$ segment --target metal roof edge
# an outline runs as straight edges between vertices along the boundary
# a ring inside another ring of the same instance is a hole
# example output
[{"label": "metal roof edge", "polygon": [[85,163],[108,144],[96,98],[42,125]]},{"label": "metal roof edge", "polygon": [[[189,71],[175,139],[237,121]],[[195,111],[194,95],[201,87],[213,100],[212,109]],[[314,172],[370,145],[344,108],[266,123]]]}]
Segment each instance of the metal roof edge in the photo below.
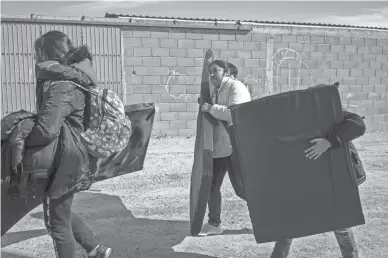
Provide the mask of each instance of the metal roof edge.
[{"label": "metal roof edge", "polygon": [[380,28],[339,25],[331,25],[327,24],[323,26],[322,24],[269,22],[249,21],[243,21],[200,19],[172,18],[154,17],[123,16],[117,15],[114,17],[107,13],[105,17],[94,17],[84,16],[80,17],[66,16],[49,16],[37,14],[25,15],[1,15],[1,22],[25,22],[48,23],[62,23],[67,24],[90,25],[133,27],[135,27],[189,28],[200,29],[232,30],[246,32],[254,30],[263,30],[263,27],[270,27],[278,30],[285,29],[291,30],[306,29],[330,29],[336,31],[342,30],[347,31],[351,31],[355,33],[359,31],[367,34],[371,32],[386,33],[388,28]]},{"label": "metal roof edge", "polygon": [[270,21],[237,20],[217,19],[212,19],[192,18],[170,17],[144,16],[140,15],[127,15],[110,13],[106,13],[105,17],[110,18],[130,18],[134,19],[138,18],[152,20],[156,19],[161,20],[170,20],[193,21],[202,21],[207,22],[211,21],[224,22],[237,22],[250,24],[271,25],[299,26],[316,27],[323,27],[344,28],[367,29],[388,30],[388,25],[385,27],[378,27],[362,26],[352,25],[330,24],[323,23],[301,22],[292,22]]},{"label": "metal roof edge", "polygon": [[212,29],[227,30],[249,31],[253,28],[246,26],[244,26],[235,22],[222,22],[218,23],[198,21],[180,21],[162,20],[164,21],[153,19],[154,20],[138,18],[134,19],[128,18],[115,18],[95,17],[81,16],[83,17],[60,16],[51,16],[30,14],[30,16],[26,15],[1,15],[1,22],[20,22],[51,23],[80,24],[78,25],[88,24],[112,26],[120,26],[143,27],[159,27],[182,28]]}]

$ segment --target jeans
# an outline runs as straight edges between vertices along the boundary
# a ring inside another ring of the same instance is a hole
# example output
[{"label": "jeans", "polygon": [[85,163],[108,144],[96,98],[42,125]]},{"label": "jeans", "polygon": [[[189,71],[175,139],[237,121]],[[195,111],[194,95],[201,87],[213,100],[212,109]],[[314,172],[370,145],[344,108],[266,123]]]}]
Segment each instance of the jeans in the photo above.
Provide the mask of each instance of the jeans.
[{"label": "jeans", "polygon": [[[343,258],[359,258],[358,252],[353,232],[351,228],[344,228],[346,229],[335,230],[333,231],[335,235],[341,251]],[[292,239],[285,239],[276,242],[272,253],[271,258],[287,258],[292,243]]]},{"label": "jeans", "polygon": [[74,239],[89,253],[97,247],[97,244],[93,234],[84,222],[81,217],[72,212],[71,209],[73,198],[73,194],[63,196],[57,199],[44,198],[43,201],[44,219],[47,230],[53,239],[55,252],[57,258],[75,258],[75,244]]},{"label": "jeans", "polygon": [[[213,175],[210,194],[209,196],[208,205],[209,212],[208,217],[208,223],[213,226],[218,227],[221,223],[221,188],[225,175],[227,171],[231,174],[232,162],[231,156],[220,158],[213,158]],[[246,200],[245,196],[238,194],[239,197]],[[234,176],[230,176],[230,179],[233,180]],[[234,182],[231,183],[234,185]]]}]

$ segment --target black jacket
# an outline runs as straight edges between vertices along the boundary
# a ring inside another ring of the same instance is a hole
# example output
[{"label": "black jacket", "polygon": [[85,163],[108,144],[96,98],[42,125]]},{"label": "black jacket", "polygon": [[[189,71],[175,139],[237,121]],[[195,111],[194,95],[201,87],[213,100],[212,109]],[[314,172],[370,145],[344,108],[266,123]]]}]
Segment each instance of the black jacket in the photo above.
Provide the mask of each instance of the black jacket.
[{"label": "black jacket", "polygon": [[352,162],[354,167],[356,179],[358,184],[362,184],[366,179],[366,174],[356,148],[351,141],[363,135],[366,130],[366,126],[364,122],[362,117],[354,113],[344,110],[343,113],[344,118],[343,122],[337,125],[331,130],[327,133],[326,138],[331,144],[331,148],[339,148],[347,144],[349,148]]},{"label": "black jacket", "polygon": [[[87,88],[98,86],[96,73],[92,70],[91,55],[86,47],[81,47],[71,51],[64,59],[59,62],[55,61],[49,61],[37,64],[36,69],[37,85],[36,89],[37,109],[37,116],[35,124],[26,140],[26,149],[25,158],[29,151],[34,153],[34,149],[38,149],[57,140],[57,146],[52,159],[52,164],[48,172],[49,181],[46,193],[46,196],[53,198],[58,198],[67,193],[72,193],[88,189],[91,185],[95,171],[93,163],[95,160],[88,153],[80,138],[80,134],[85,131],[86,119],[88,116],[87,94],[82,91],[71,83],[65,81],[73,81]],[[24,160],[25,165],[29,165],[27,163],[35,163]],[[53,84],[54,81],[64,81],[59,83]],[[37,169],[32,165],[32,169]]]}]

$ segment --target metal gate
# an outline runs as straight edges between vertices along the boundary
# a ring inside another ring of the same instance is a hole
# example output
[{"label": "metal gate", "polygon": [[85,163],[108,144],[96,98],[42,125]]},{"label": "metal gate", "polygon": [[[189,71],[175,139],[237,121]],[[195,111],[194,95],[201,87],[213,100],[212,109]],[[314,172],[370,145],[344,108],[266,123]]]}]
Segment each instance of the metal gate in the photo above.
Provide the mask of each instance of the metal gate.
[{"label": "metal gate", "polygon": [[1,117],[13,112],[23,109],[30,111],[35,111],[35,100],[34,41],[43,34],[51,30],[58,30],[67,34],[72,40],[75,47],[85,43],[89,48],[93,56],[93,66],[97,74],[100,86],[104,88],[108,88],[115,91],[121,97],[123,97],[122,82],[122,68],[121,31],[119,27],[110,26],[67,24],[47,23],[31,22],[26,19],[24,22],[16,21],[2,21],[1,43],[2,47],[1,51],[2,55],[1,64]]}]

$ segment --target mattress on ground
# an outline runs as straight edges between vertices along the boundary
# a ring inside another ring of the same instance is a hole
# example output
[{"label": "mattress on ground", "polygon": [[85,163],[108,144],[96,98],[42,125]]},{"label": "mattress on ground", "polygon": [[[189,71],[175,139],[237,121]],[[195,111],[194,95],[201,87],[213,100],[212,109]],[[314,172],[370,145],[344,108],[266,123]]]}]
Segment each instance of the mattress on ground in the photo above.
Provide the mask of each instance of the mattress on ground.
[{"label": "mattress on ground", "polygon": [[311,146],[310,140],[324,136],[327,131],[343,119],[341,102],[338,90],[334,85],[324,87],[314,87],[304,90],[287,92],[267,97],[231,107],[232,118],[234,125],[234,148],[238,153],[246,189],[248,206],[254,233],[257,243],[263,243],[291,237],[300,237],[358,225],[365,223],[358,190],[347,145],[339,149],[331,149],[324,153],[318,160],[310,160],[305,157],[304,151]]}]

